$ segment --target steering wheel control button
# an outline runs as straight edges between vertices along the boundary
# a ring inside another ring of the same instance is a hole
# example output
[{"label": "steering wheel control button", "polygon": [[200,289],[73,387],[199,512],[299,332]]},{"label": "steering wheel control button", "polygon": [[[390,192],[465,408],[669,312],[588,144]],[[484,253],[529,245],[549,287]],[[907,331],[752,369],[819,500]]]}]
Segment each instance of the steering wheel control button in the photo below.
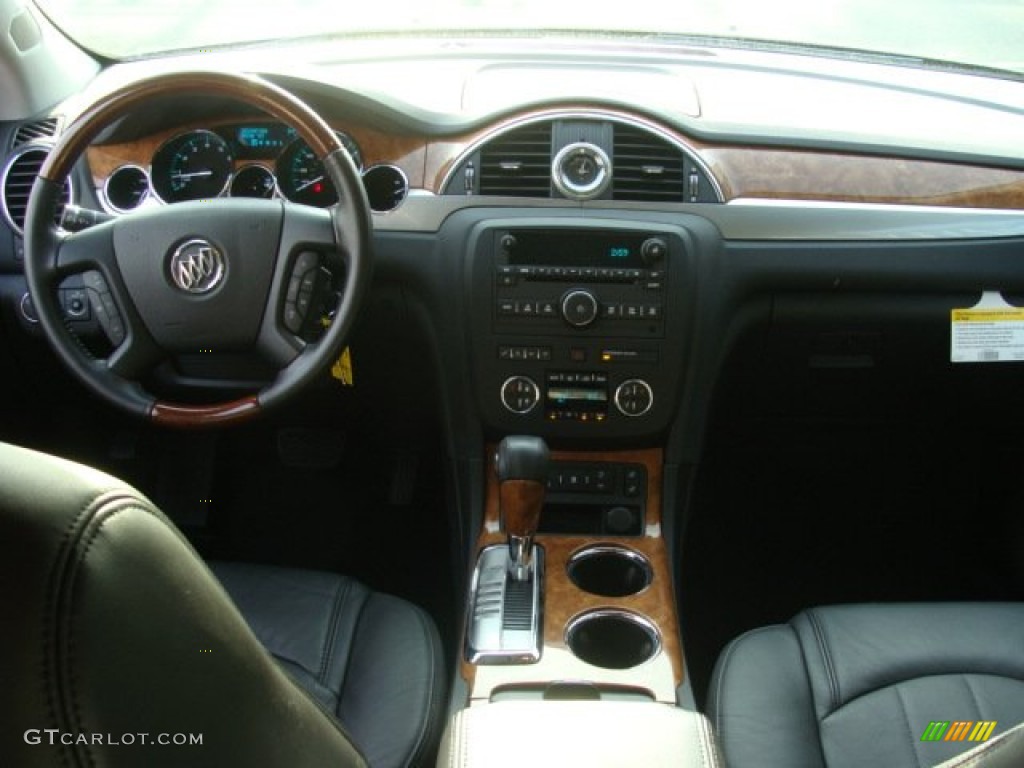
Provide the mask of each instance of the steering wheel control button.
[{"label": "steering wheel control button", "polygon": [[593,294],[585,290],[574,290],[568,292],[562,299],[561,309],[563,318],[571,325],[578,328],[584,328],[594,322],[598,315],[599,305]]},{"label": "steering wheel control button", "polygon": [[86,289],[76,288],[61,289],[61,304],[66,318],[73,321],[81,321],[88,320],[90,316],[90,312],[88,295]]},{"label": "steering wheel control button", "polygon": [[111,344],[117,348],[126,338],[126,329],[116,304],[101,273],[93,270],[82,274],[82,279],[88,299],[89,306]]},{"label": "steering wheel control button", "polygon": [[575,200],[589,200],[601,196],[608,188],[612,179],[611,162],[606,152],[599,147],[588,142],[578,142],[568,145],[558,152],[552,163],[552,179],[557,190],[565,197]]},{"label": "steering wheel control button", "polygon": [[197,295],[207,294],[217,288],[224,280],[227,268],[226,259],[219,249],[207,240],[196,238],[188,241],[180,245],[171,256],[169,264],[169,273],[172,284],[182,292]]},{"label": "steering wheel control button", "polygon": [[295,334],[300,334],[306,326],[317,298],[328,283],[328,273],[320,267],[320,254],[306,250],[299,255],[292,270],[287,289],[283,317],[283,322],[286,329]]},{"label": "steering wheel control button", "polygon": [[653,392],[649,384],[641,379],[630,379],[619,385],[616,390],[614,400],[617,408],[624,416],[635,417],[642,416],[649,412],[653,405]]},{"label": "steering wheel control button", "polygon": [[506,380],[502,386],[500,396],[503,404],[507,410],[518,415],[525,415],[534,409],[540,400],[540,391],[536,383],[527,376],[513,376]]}]

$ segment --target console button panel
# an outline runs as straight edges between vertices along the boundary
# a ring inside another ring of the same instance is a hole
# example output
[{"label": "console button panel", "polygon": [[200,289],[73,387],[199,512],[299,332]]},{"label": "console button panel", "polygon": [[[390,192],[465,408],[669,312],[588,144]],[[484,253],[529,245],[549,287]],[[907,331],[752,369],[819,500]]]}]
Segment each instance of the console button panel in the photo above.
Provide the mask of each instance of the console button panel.
[{"label": "console button panel", "polygon": [[643,464],[608,462],[568,462],[556,461],[551,464],[547,480],[547,498],[540,518],[539,533],[609,536],[638,536],[643,533],[646,505],[647,471]]}]

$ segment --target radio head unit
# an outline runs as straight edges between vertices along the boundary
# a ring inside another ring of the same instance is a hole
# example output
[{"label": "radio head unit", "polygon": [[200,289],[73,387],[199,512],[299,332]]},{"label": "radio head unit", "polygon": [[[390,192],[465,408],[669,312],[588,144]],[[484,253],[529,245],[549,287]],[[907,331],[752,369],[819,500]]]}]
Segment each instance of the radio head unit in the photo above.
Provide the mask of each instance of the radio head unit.
[{"label": "radio head unit", "polygon": [[692,241],[687,230],[670,224],[601,220],[564,220],[553,226],[544,226],[551,219],[520,223],[508,219],[481,225],[473,242],[471,269],[474,363],[485,423],[500,430],[525,429],[548,436],[573,437],[647,435],[667,425],[675,401],[669,393],[677,386],[684,351],[667,344],[685,320],[686,275]]}]

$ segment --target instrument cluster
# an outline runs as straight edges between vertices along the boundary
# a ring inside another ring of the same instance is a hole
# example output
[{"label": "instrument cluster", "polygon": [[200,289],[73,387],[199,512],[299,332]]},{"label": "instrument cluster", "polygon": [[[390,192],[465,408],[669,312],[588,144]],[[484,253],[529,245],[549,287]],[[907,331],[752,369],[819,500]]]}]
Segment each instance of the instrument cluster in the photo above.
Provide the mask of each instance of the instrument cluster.
[{"label": "instrument cluster", "polygon": [[[121,165],[111,172],[103,187],[102,202],[113,213],[126,213],[148,202],[167,204],[220,197],[282,198],[291,202],[319,207],[328,207],[338,201],[338,196],[320,160],[294,129],[278,123],[260,122],[228,125],[212,129],[190,130],[167,139],[154,153],[148,169],[134,164]],[[363,176],[373,211],[390,211],[402,202],[408,190],[407,180],[400,170],[392,166],[376,166]],[[346,133],[335,131],[359,171],[363,173],[363,156],[357,143]],[[380,176],[386,177],[386,184],[377,183]]]}]

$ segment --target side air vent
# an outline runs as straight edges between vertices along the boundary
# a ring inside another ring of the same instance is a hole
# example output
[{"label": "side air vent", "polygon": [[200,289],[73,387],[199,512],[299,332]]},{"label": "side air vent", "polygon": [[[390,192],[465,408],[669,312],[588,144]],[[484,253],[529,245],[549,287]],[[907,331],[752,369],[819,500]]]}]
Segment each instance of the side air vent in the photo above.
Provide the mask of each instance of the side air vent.
[{"label": "side air vent", "polygon": [[524,197],[549,197],[551,187],[551,123],[541,123],[517,128],[489,142],[480,152],[479,194]]},{"label": "side air vent", "polygon": [[16,148],[26,143],[53,138],[57,133],[60,121],[59,117],[53,117],[24,124],[16,131],[12,144],[12,149]]},{"label": "side air vent", "polygon": [[655,202],[684,202],[684,153],[664,139],[629,125],[617,124],[614,130],[613,181],[613,197],[617,200]]},{"label": "side air vent", "polygon": [[[24,222],[31,190],[41,168],[50,151],[49,145],[25,144],[13,153],[4,169],[2,176],[2,195],[3,213],[7,221],[19,234],[23,233]],[[70,181],[66,179],[61,208],[71,200],[71,188]],[[61,210],[56,213],[59,221]]]}]

